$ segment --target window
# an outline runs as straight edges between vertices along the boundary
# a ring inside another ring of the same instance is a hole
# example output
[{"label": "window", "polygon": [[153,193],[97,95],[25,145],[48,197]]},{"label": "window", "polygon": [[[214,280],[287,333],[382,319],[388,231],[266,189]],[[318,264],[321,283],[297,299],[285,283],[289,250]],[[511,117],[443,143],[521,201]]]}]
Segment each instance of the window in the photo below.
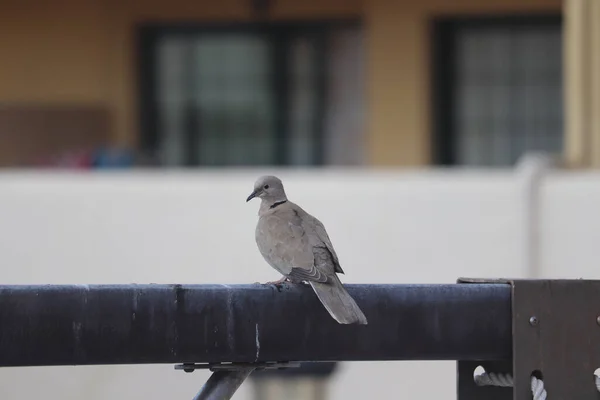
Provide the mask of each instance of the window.
[{"label": "window", "polygon": [[561,152],[563,147],[562,38],[560,17],[542,16],[534,17],[477,18],[466,20],[443,20],[436,25],[436,49],[434,59],[435,79],[435,157],[440,164],[448,164],[482,166],[506,166],[514,164],[524,152],[533,151]]},{"label": "window", "polygon": [[[274,24],[251,26],[215,27],[143,28],[141,32],[141,94],[142,136],[145,149],[157,154],[164,166],[221,166],[355,164],[361,162],[362,136],[354,133],[362,128],[361,30],[356,24],[344,23],[324,24]],[[351,114],[358,125],[357,129],[346,132],[339,120]],[[348,146],[351,157],[339,157],[335,143],[342,141]],[[339,99],[338,93],[342,88],[357,100]]]}]

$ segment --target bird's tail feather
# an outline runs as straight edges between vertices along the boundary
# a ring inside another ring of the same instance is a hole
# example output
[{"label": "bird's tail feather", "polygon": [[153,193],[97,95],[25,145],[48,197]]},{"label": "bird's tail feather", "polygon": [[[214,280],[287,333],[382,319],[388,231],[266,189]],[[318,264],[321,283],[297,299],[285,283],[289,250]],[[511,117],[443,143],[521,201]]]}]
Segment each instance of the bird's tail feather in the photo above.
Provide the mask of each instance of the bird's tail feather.
[{"label": "bird's tail feather", "polygon": [[367,325],[367,320],[364,314],[353,299],[346,290],[338,277],[334,274],[331,281],[324,283],[309,281],[309,282],[317,296],[332,317],[340,324],[358,324]]}]

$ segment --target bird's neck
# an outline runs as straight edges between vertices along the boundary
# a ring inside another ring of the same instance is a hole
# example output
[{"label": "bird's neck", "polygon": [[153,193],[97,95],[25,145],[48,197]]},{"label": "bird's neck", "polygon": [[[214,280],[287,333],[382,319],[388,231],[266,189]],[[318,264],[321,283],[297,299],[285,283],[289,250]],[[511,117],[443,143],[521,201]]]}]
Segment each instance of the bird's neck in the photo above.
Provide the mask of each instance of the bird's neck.
[{"label": "bird's neck", "polygon": [[288,202],[287,198],[283,197],[284,198],[276,199],[267,199],[269,200],[263,199],[261,203],[259,211],[259,215],[263,215],[276,209],[282,205]]}]

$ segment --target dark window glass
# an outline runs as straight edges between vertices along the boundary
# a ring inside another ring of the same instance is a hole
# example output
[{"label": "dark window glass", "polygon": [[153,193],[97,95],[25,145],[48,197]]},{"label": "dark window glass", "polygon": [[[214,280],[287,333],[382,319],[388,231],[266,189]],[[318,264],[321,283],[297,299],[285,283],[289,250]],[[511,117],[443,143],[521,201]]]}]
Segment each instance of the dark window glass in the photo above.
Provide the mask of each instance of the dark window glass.
[{"label": "dark window glass", "polygon": [[[149,29],[143,32],[142,60],[152,64],[142,72],[142,127],[146,149],[157,154],[164,166],[201,165],[210,166],[293,165],[312,165],[336,163],[356,164],[361,162],[362,137],[340,125],[340,118],[359,117],[363,109],[355,110],[362,98],[360,64],[362,60],[360,28],[352,25],[319,24],[315,25],[281,25],[256,28],[206,29]],[[347,144],[350,156],[342,157],[328,144],[342,141]],[[339,98],[338,93],[343,86],[357,99],[352,103]],[[339,46],[344,38],[354,45]],[[344,79],[336,79],[336,73]]]},{"label": "dark window glass", "polygon": [[551,18],[531,19],[523,18],[493,20],[472,20],[448,22],[439,33],[444,35],[438,42],[438,56],[436,68],[445,70],[438,74],[437,95],[445,98],[438,105],[438,140],[443,147],[438,155],[440,163],[481,166],[511,166],[523,153],[531,151],[561,152],[563,147],[563,128],[562,37],[560,20]]}]

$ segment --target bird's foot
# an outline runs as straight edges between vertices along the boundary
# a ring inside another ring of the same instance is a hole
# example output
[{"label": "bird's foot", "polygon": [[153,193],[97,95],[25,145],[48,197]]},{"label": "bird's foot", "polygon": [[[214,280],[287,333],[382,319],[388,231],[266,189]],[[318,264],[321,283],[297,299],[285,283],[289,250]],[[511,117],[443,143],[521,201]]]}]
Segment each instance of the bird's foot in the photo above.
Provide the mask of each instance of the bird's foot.
[{"label": "bird's foot", "polygon": [[265,285],[273,285],[277,286],[282,284],[285,282],[290,282],[290,280],[286,277],[282,277],[281,279],[274,281],[270,281],[265,283]]}]

